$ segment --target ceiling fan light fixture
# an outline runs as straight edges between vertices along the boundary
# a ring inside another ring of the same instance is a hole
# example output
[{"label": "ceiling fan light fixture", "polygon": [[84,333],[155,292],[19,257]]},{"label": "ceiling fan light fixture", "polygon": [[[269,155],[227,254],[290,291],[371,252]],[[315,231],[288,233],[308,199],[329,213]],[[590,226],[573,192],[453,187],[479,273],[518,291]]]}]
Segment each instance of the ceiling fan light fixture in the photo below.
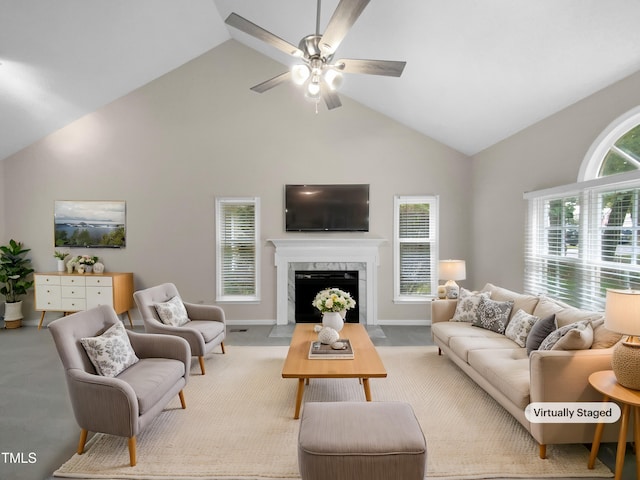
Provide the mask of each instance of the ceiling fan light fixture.
[{"label": "ceiling fan light fixture", "polygon": [[333,91],[337,90],[342,84],[343,80],[343,75],[337,71],[332,68],[328,68],[324,74],[324,79],[329,88]]},{"label": "ceiling fan light fixture", "polygon": [[311,74],[309,67],[305,64],[297,64],[292,67],[292,81],[297,85],[303,85],[307,81]]},{"label": "ceiling fan light fixture", "polygon": [[307,88],[307,95],[313,98],[319,98],[320,92],[320,85],[319,80],[316,76],[308,83]]}]

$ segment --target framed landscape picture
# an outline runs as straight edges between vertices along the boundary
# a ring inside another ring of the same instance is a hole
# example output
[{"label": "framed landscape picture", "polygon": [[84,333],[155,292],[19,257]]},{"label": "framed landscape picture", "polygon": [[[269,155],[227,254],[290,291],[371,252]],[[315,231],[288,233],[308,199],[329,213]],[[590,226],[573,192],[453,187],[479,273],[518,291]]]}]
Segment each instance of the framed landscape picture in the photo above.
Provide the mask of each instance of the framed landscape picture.
[{"label": "framed landscape picture", "polygon": [[106,248],[122,248],[126,246],[126,201],[78,201],[56,200],[54,206],[54,247],[63,247]]}]

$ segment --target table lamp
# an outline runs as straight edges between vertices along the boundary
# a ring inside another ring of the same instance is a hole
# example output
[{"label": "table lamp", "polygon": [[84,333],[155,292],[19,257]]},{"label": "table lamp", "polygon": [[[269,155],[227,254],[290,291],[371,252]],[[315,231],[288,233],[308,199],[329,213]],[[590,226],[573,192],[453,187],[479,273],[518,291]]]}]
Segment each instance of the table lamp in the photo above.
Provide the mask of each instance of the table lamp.
[{"label": "table lamp", "polygon": [[612,357],[612,368],[619,384],[625,387],[640,391],[640,343],[638,339],[640,332],[640,290],[620,290],[608,289],[606,295],[605,319],[604,326],[610,330],[628,336],[623,341],[618,343],[614,349]]},{"label": "table lamp", "polygon": [[454,299],[458,298],[459,292],[459,287],[455,281],[458,280],[464,280],[466,277],[466,265],[464,260],[448,260],[441,260],[439,263],[439,278],[446,281],[445,286],[446,298],[450,299]]}]

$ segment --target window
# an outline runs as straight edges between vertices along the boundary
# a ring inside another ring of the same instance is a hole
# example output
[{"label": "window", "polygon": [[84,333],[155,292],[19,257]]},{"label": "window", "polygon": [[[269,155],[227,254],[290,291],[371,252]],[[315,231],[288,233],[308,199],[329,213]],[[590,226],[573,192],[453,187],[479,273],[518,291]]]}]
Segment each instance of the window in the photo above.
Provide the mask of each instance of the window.
[{"label": "window", "polygon": [[437,219],[438,215],[437,196],[396,196],[394,202],[394,301],[403,302],[426,301],[428,297],[433,296],[437,289]]},{"label": "window", "polygon": [[260,301],[259,278],[259,228],[258,224],[259,214],[259,197],[249,198],[216,198],[216,238],[217,250],[216,254],[217,296],[217,301],[236,302]]},{"label": "window", "polygon": [[546,293],[577,307],[603,310],[607,288],[640,289],[640,107],[627,114],[610,126],[596,141],[585,158],[580,174],[581,183],[525,194],[525,198],[529,200],[525,256],[525,288],[528,293]]}]

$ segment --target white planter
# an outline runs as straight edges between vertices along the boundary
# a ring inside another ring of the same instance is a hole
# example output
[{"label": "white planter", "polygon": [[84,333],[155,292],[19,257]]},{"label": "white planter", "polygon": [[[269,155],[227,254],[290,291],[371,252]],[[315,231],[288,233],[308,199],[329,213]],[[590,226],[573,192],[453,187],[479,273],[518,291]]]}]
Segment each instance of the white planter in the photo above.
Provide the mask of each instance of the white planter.
[{"label": "white planter", "polygon": [[6,328],[16,328],[21,326],[21,321],[23,317],[22,312],[22,301],[18,301],[20,302],[5,303],[5,307],[4,318]]},{"label": "white planter", "polygon": [[57,271],[60,272],[64,272],[66,267],[63,259],[58,259],[57,262]]},{"label": "white planter", "polygon": [[342,330],[344,323],[343,319],[339,312],[327,312],[323,314],[323,318],[322,322],[323,326],[331,328],[338,332]]}]

